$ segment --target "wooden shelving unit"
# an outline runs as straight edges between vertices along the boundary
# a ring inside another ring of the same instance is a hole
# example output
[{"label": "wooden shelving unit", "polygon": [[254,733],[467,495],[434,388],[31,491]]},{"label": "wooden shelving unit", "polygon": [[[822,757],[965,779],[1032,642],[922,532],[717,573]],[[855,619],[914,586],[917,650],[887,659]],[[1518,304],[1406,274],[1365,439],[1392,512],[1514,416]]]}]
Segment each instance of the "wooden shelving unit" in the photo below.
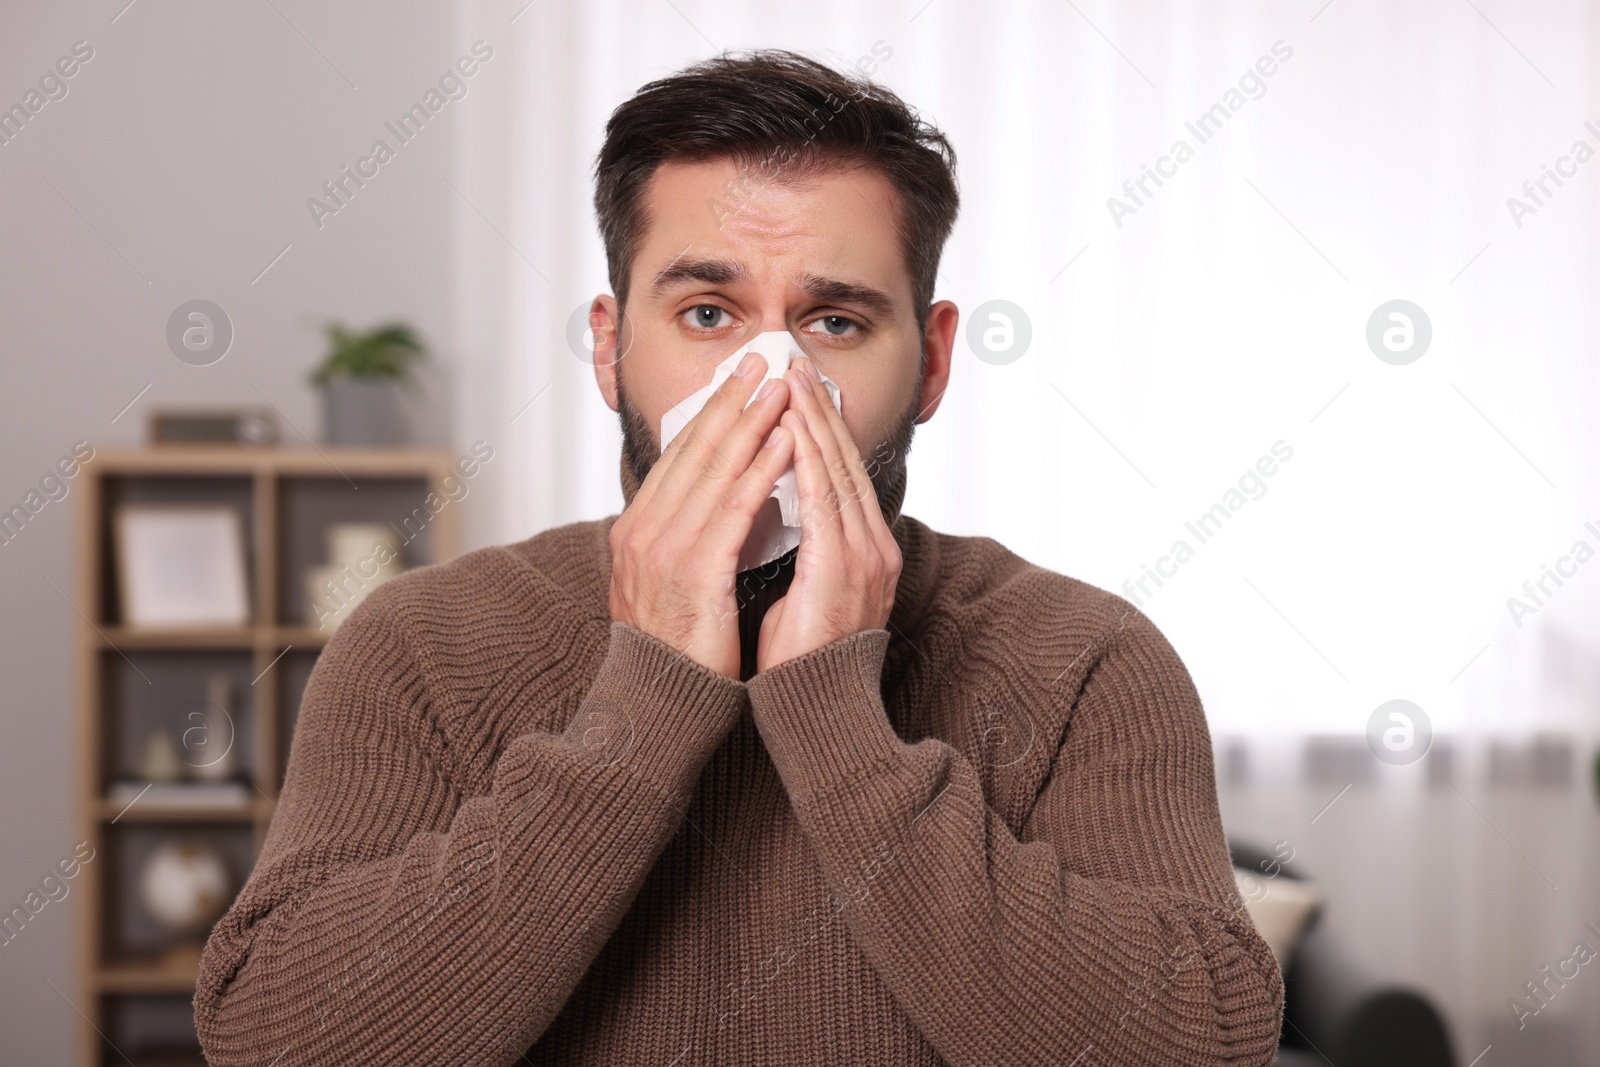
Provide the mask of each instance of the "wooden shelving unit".
[{"label": "wooden shelving unit", "polygon": [[[169,446],[138,450],[99,450],[82,471],[76,592],[79,698],[79,839],[94,845],[94,859],[82,866],[74,887],[86,902],[77,962],[77,1005],[84,1014],[76,1060],[81,1064],[204,1065],[191,1025],[196,960],[165,955],[130,883],[139,857],[166,837],[201,836],[229,857],[236,893],[253,864],[274,814],[304,679],[334,627],[319,630],[303,609],[304,572],[329,523],[346,521],[389,523],[400,533],[407,567],[444,561],[456,555],[459,504],[449,501],[446,478],[462,479],[451,453],[428,449],[315,449]],[[124,626],[118,601],[112,513],[121,502],[229,503],[244,512],[251,611],[249,626],[150,631]],[[199,674],[222,670],[236,678],[235,728],[250,799],[234,805],[124,804],[107,798],[109,781],[129,777],[127,762],[140,714],[146,722]],[[430,492],[445,503],[434,512],[423,504]]]}]

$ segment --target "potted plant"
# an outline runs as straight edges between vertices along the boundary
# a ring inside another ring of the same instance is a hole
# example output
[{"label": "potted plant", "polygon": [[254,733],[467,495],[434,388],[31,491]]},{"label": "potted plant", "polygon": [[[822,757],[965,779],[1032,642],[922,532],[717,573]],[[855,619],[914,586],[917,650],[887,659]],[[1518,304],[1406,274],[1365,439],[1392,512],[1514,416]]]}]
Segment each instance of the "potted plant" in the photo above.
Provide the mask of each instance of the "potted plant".
[{"label": "potted plant", "polygon": [[402,443],[410,437],[401,390],[411,379],[411,366],[426,355],[422,344],[410,326],[395,321],[364,332],[353,332],[334,322],[323,328],[329,343],[329,352],[310,379],[320,389],[323,402],[324,439],[329,443],[352,445],[381,445]]}]

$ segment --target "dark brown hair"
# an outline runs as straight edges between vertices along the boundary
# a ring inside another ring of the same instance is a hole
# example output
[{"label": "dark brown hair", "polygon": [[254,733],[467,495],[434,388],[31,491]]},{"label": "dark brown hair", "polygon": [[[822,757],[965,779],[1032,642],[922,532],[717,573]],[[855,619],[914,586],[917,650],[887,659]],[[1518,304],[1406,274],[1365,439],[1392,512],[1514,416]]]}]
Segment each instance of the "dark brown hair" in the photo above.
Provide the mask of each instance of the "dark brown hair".
[{"label": "dark brown hair", "polygon": [[[925,328],[940,256],[959,209],[954,150],[941,132],[923,121],[896,94],[854,73],[846,74],[789,51],[758,50],[741,53],[723,53],[646,85],[614,111],[607,122],[605,140],[595,162],[595,207],[607,257],[610,284],[619,304],[626,304],[629,273],[648,221],[643,204],[643,190],[658,166],[667,160],[695,162],[729,157],[739,164],[743,175],[766,179],[801,178],[815,168],[830,166],[866,166],[880,171],[896,190],[904,259],[911,277],[914,309],[919,329]],[[732,182],[723,195],[706,206],[720,217],[738,210],[741,194]]]}]

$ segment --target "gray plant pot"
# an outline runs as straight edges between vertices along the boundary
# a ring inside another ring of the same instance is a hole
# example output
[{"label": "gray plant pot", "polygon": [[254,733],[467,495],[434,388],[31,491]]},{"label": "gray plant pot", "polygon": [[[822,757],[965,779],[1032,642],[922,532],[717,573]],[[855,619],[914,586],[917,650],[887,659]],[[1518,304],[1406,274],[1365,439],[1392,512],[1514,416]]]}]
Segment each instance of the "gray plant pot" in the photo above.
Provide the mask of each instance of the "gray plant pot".
[{"label": "gray plant pot", "polygon": [[345,378],[332,380],[321,386],[323,413],[323,437],[327,443],[343,445],[389,445],[405,443],[409,438],[409,421],[399,382],[393,379],[363,380]]}]

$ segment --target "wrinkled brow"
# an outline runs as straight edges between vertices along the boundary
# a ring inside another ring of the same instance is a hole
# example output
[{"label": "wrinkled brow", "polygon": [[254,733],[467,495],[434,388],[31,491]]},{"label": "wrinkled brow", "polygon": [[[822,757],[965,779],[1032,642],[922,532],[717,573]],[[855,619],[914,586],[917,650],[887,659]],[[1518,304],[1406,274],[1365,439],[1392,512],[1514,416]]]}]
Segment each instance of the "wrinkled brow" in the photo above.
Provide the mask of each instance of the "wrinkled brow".
[{"label": "wrinkled brow", "polygon": [[[733,261],[707,258],[681,259],[675,260],[655,275],[651,284],[651,291],[658,295],[678,284],[691,281],[709,285],[726,285],[747,280],[748,273],[742,264]],[[893,299],[886,293],[873,287],[807,273],[799,279],[800,288],[814,299],[824,303],[857,306],[883,316],[892,316],[894,307]]]}]

